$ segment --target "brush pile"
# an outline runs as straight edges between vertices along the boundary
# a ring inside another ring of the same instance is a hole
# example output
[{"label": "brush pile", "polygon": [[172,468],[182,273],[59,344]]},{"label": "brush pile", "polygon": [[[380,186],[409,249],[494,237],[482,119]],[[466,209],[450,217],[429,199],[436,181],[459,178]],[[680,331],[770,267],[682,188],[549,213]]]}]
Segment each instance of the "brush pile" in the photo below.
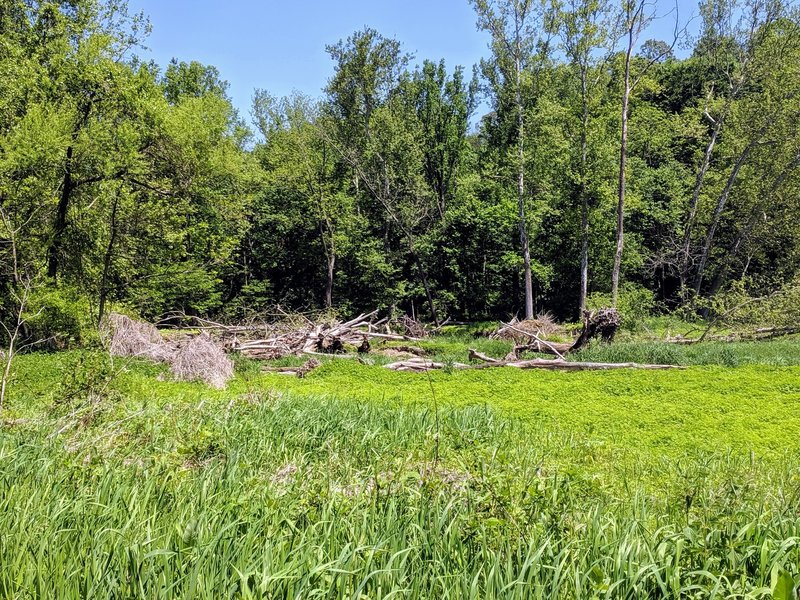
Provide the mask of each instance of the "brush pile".
[{"label": "brush pile", "polygon": [[227,383],[234,375],[234,367],[233,363],[221,347],[213,342],[208,334],[204,332],[180,345],[176,345],[175,349],[169,360],[170,370],[175,378],[182,381],[200,381],[216,388],[224,388]]},{"label": "brush pile", "polygon": [[267,336],[263,336],[264,330],[245,332],[239,327],[233,332],[226,332],[224,326],[220,326],[226,349],[238,352],[247,357],[260,360],[271,360],[287,356],[325,354],[345,354],[348,347],[355,349],[359,352],[369,352],[371,339],[403,341],[418,341],[418,337],[392,333],[388,326],[388,319],[373,321],[377,310],[345,322],[333,321],[318,323],[305,319],[304,323],[277,323]]},{"label": "brush pile", "polygon": [[217,388],[223,388],[233,376],[234,366],[222,347],[214,342],[208,334],[204,332],[197,336],[176,338],[171,340],[165,340],[155,326],[132,319],[124,315],[113,313],[105,318],[101,327],[102,337],[111,355],[119,357],[138,357],[168,364],[174,377],[181,381],[200,381]]},{"label": "brush pile", "polygon": [[104,318],[100,328],[101,337],[112,356],[125,357],[141,357],[160,362],[167,362],[173,350],[165,341],[155,326],[148,323],[135,320],[125,315],[115,313],[111,313]]},{"label": "brush pile", "polygon": [[538,338],[543,339],[548,339],[554,337],[562,337],[566,335],[566,331],[562,325],[558,324],[550,313],[539,314],[536,319],[528,319],[520,321],[516,317],[507,323],[501,323],[499,327],[490,335],[490,339],[496,339],[512,341],[518,344],[524,343],[528,343]]}]

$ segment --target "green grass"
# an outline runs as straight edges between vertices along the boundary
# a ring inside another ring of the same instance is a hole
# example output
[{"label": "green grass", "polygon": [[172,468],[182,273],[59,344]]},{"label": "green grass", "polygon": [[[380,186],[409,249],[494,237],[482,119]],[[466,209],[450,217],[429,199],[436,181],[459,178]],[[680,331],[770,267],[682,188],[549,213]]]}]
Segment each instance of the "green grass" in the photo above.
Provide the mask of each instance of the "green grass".
[{"label": "green grass", "polygon": [[667,344],[655,342],[622,341],[609,345],[595,344],[577,354],[573,359],[584,361],[613,362],[632,362],[683,365],[716,365],[730,367],[745,365],[780,366],[800,366],[800,340],[783,340],[767,342],[712,342],[690,345]]},{"label": "green grass", "polygon": [[[163,380],[163,368],[139,362],[108,364],[103,355],[77,352],[20,357],[0,437],[0,598],[768,598],[777,582],[800,574],[800,367],[774,366],[773,358],[797,352],[776,342],[763,348],[732,346],[740,367],[716,364],[717,349],[700,352],[711,364],[685,370],[563,373],[506,369],[410,374],[334,359],[304,379],[259,373],[257,365],[241,360],[237,377],[225,391]],[[452,337],[428,342],[439,356],[462,354],[472,342]],[[483,341],[482,351],[503,351]]]}]

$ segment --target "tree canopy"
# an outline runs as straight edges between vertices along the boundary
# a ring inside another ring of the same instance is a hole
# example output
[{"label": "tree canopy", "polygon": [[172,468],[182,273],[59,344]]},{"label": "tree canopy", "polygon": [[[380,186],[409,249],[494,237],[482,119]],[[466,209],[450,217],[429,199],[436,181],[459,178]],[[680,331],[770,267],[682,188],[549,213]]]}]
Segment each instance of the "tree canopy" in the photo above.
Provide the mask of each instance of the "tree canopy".
[{"label": "tree canopy", "polygon": [[491,318],[545,311],[575,319],[591,294],[644,293],[665,308],[698,305],[734,284],[761,295],[798,278],[800,257],[800,15],[795,3],[776,0],[702,0],[702,28],[687,58],[675,58],[675,40],[648,39],[648,4],[599,0],[475,0],[476,26],[491,34],[485,61],[471,70],[405,52],[402,43],[367,27],[327,47],[332,74],[318,97],[273,98],[268,83],[254,94],[251,124],[232,107],[223,75],[213,66],[174,60],[163,69],[136,56],[151,28],[145,16],[131,14],[122,0],[5,0],[0,11],[0,310],[9,310],[16,286],[32,281],[49,303],[74,303],[95,323],[113,305],[156,319],[173,313],[247,315],[278,305],[286,309],[332,308],[348,313],[369,308],[402,311],[430,320]]}]

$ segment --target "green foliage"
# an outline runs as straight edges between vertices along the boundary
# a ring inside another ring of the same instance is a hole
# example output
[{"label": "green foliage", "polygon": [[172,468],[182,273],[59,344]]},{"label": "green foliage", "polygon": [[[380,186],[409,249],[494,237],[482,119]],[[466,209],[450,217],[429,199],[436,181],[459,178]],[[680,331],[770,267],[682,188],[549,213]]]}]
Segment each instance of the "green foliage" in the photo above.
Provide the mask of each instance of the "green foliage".
[{"label": "green foliage", "polygon": [[77,288],[65,286],[41,285],[33,288],[32,294],[28,300],[25,317],[28,325],[26,336],[29,342],[40,348],[63,349],[89,344],[97,341],[97,327],[88,299]]},{"label": "green foliage", "polygon": [[[223,75],[214,66],[174,60],[162,68],[138,58],[150,30],[147,18],[129,12],[123,0],[74,0],[58,3],[9,0],[0,15],[0,288],[7,291],[27,278],[78,291],[97,316],[119,303],[151,319],[175,311],[237,317],[280,305],[285,309],[335,308],[343,315],[379,308],[433,320],[505,318],[520,312],[526,292],[523,274],[530,263],[536,312],[550,311],[563,321],[576,319],[584,290],[607,290],[615,260],[614,213],[617,200],[624,53],[609,50],[615,38],[616,8],[606,0],[575,0],[560,6],[549,2],[473,1],[479,25],[491,38],[490,54],[473,73],[428,56],[414,64],[400,42],[367,27],[328,47],[332,71],[322,97],[273,98],[267,90],[257,90],[252,110],[257,139],[231,104]],[[800,157],[795,133],[800,126],[800,21],[791,4],[712,0],[703,4],[701,29],[690,57],[676,58],[662,40],[645,40],[631,58],[635,88],[630,107],[622,277],[628,283],[621,302],[625,329],[636,330],[654,307],[722,313],[745,295],[762,298],[795,281],[800,270]],[[737,326],[785,325],[796,320],[794,295],[787,293],[773,303],[754,303],[730,321]],[[476,116],[478,88],[486,93],[492,112]],[[522,238],[528,239],[530,260],[523,258]]]},{"label": "green foliage", "polygon": [[[619,293],[617,308],[620,313],[622,321],[621,325],[623,329],[630,331],[640,331],[647,318],[652,316],[655,306],[653,292],[642,286],[630,283],[625,283]],[[587,300],[587,308],[591,310],[611,307],[611,294],[595,293],[590,295]]]}]

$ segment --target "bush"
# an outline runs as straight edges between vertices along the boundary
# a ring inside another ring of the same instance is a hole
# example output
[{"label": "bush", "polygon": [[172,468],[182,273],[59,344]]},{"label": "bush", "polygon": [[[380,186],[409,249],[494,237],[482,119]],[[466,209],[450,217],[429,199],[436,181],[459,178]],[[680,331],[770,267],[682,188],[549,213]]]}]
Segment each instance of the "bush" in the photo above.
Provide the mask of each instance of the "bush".
[{"label": "bush", "polygon": [[[652,315],[655,305],[653,293],[645,287],[631,283],[626,283],[620,289],[616,308],[621,316],[621,328],[630,331],[636,331],[641,329],[645,320]],[[610,307],[612,303],[610,294],[600,293],[592,293],[587,300],[587,308],[591,310]]]},{"label": "bush", "polygon": [[26,337],[28,343],[53,350],[58,350],[87,345],[97,340],[97,332],[88,298],[80,294],[76,288],[61,286],[45,285],[34,288],[29,299],[26,313],[27,325]]}]

